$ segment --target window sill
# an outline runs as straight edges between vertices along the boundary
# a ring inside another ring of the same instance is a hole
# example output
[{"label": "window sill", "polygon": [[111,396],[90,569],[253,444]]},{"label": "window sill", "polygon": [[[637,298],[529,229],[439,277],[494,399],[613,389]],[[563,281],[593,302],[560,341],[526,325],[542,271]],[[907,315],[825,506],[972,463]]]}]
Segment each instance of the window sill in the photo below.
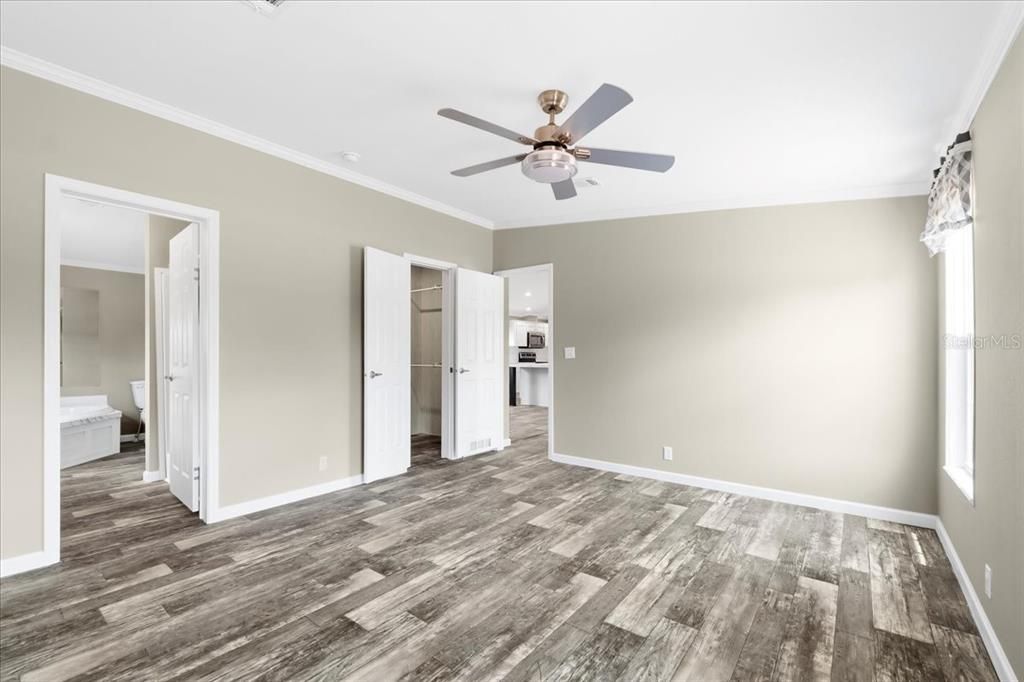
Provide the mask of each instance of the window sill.
[{"label": "window sill", "polygon": [[972,506],[974,505],[974,479],[965,469],[948,465],[943,467],[946,473]]}]

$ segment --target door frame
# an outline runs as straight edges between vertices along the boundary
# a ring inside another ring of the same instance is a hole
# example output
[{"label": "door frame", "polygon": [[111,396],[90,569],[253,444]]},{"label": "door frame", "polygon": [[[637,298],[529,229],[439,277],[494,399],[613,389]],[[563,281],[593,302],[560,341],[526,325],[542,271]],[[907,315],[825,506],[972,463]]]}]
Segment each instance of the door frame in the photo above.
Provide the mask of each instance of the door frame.
[{"label": "door frame", "polygon": [[[159,376],[167,376],[168,372],[166,358],[169,306],[168,294],[169,278],[169,268],[161,267],[153,267],[155,341],[153,345],[155,352],[155,363]],[[168,402],[166,381],[158,381],[156,391],[157,402],[156,409],[158,435],[156,441],[158,457],[158,480],[168,480],[168,465],[166,441],[167,408]],[[146,476],[148,472],[144,472],[144,480],[147,480]]]},{"label": "door frame", "polygon": [[44,391],[43,443],[44,565],[60,561],[60,324],[59,320],[60,280],[61,208],[64,198],[74,198],[195,223],[199,225],[201,274],[200,301],[200,338],[198,395],[199,405],[200,451],[198,455],[200,470],[200,518],[207,523],[218,519],[219,501],[219,211],[51,174],[45,174],[44,191]]},{"label": "door frame", "polygon": [[[549,298],[548,331],[547,341],[549,348],[549,392],[550,404],[548,408],[548,458],[552,459],[555,452],[555,377],[557,354],[555,350],[556,327],[555,320],[554,271],[554,263],[545,263],[536,265],[498,270],[493,273],[507,279],[511,275],[518,273],[537,272],[548,272],[548,294]],[[504,331],[507,340],[508,328],[507,330],[508,311],[506,306],[505,317],[506,325]],[[509,410],[507,391],[504,400],[507,415]],[[505,370],[508,375],[508,355],[506,346]],[[506,444],[511,444],[511,429]]]},{"label": "door frame", "polygon": [[442,390],[442,419],[441,456],[445,459],[456,459],[454,439],[455,434],[454,427],[455,420],[454,407],[454,372],[453,374],[455,320],[454,316],[455,294],[455,275],[458,265],[454,263],[417,255],[406,252],[402,256],[413,266],[442,271],[442,277]]}]

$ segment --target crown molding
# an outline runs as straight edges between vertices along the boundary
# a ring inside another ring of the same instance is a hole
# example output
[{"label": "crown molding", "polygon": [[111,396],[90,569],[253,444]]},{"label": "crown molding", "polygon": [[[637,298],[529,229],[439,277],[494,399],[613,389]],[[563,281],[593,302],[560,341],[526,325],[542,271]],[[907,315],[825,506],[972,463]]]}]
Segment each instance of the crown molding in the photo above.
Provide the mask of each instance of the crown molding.
[{"label": "crown molding", "polygon": [[418,194],[352,171],[315,157],[286,147],[105,82],[4,46],[0,46],[0,65],[8,67],[157,117],[282,159],[337,178],[458,219],[488,229],[494,229],[493,221]]},{"label": "crown molding", "polygon": [[944,139],[938,141],[938,148],[944,151],[955,135],[969,129],[980,106],[1016,38],[1024,25],[1024,2],[1002,2],[1002,8],[991,37],[987,42],[987,49],[979,61],[973,77],[964,92],[963,106],[954,119],[954,129],[950,130]]},{"label": "crown molding", "polygon": [[695,201],[640,209],[635,208],[618,210],[597,211],[571,216],[552,216],[513,222],[495,224],[494,229],[499,230],[638,218],[667,215],[806,204],[928,195],[930,181],[910,183],[859,187],[843,189],[785,193]]}]

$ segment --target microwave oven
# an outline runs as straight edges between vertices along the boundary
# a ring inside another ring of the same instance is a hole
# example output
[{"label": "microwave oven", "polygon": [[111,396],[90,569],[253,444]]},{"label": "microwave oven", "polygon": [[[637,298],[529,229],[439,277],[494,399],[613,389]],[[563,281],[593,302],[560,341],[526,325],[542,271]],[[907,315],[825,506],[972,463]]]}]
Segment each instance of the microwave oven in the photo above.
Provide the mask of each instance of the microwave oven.
[{"label": "microwave oven", "polygon": [[545,335],[540,332],[527,332],[526,344],[525,348],[545,348]]}]

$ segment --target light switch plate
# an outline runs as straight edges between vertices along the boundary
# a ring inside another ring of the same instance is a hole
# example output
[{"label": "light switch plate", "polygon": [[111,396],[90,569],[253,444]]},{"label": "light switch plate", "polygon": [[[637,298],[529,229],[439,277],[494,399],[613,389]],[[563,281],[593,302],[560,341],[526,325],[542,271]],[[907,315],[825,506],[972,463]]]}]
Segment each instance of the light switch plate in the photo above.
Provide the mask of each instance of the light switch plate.
[{"label": "light switch plate", "polygon": [[328,464],[328,458],[325,456],[321,456],[319,459],[319,471],[326,471]]},{"label": "light switch plate", "polygon": [[663,460],[670,461],[673,459],[673,451],[672,447],[668,446],[663,446]]},{"label": "light switch plate", "polygon": [[564,347],[564,359],[575,359],[576,355],[575,351],[576,351],[575,347]]}]

